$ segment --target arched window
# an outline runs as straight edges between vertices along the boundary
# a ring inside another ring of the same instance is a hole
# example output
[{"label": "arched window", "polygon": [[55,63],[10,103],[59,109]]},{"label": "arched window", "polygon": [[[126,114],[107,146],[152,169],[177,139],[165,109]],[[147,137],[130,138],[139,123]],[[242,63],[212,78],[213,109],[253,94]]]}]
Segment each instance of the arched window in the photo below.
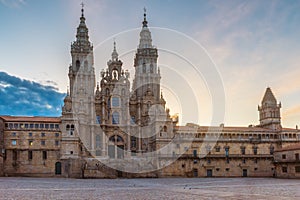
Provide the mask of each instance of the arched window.
[{"label": "arched window", "polygon": [[112,123],[115,124],[119,124],[119,113],[117,112],[113,112],[112,117]]},{"label": "arched window", "polygon": [[80,61],[78,60],[76,60],[76,70],[78,71],[80,67]]},{"label": "arched window", "polygon": [[150,73],[153,73],[153,64],[151,64],[150,67]]},{"label": "arched window", "polygon": [[117,138],[117,142],[124,142],[123,138],[122,137],[118,135]]},{"label": "arched window", "polygon": [[164,132],[167,132],[167,126],[164,126]]},{"label": "arched window", "polygon": [[71,130],[73,131],[75,129],[73,123],[71,126]]},{"label": "arched window", "polygon": [[147,64],[143,63],[143,73],[146,73],[146,65]]},{"label": "arched window", "polygon": [[88,61],[85,61],[84,64],[84,70],[87,70],[88,68]]},{"label": "arched window", "polygon": [[96,138],[96,148],[100,148],[101,146],[101,140],[100,135],[97,135]]},{"label": "arched window", "polygon": [[66,128],[67,131],[70,130],[70,125],[68,124],[67,123]]}]

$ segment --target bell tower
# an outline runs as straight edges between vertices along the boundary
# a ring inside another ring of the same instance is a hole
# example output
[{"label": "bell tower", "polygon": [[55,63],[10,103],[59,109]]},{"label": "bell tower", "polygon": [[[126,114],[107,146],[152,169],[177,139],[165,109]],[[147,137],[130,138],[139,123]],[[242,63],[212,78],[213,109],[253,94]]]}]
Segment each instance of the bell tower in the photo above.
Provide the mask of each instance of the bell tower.
[{"label": "bell tower", "polygon": [[274,95],[269,87],[267,88],[260,106],[258,106],[259,115],[260,121],[260,127],[271,129],[277,131],[281,131],[281,118],[280,113],[281,103],[277,104],[277,101]]},{"label": "bell tower", "polygon": [[151,33],[148,27],[148,22],[146,16],[146,9],[144,9],[144,19],[142,23],[142,28],[140,34],[139,44],[135,55],[134,62],[135,73],[130,101],[130,112],[131,122],[137,126],[137,152],[146,152],[155,151],[156,147],[156,136],[160,137],[161,130],[167,130],[170,134],[173,129],[171,120],[169,114],[169,110],[164,107],[166,103],[160,91],[160,81],[161,79],[160,70],[157,64],[158,58],[158,49],[152,45]]},{"label": "bell tower", "polygon": [[69,87],[70,87],[64,100],[64,105],[62,109],[61,126],[62,135],[61,146],[61,159],[64,166],[65,164],[63,174],[68,177],[76,177],[80,176],[81,170],[81,158],[87,154],[93,149],[93,141],[95,118],[94,92],[95,86],[94,60],[93,55],[93,46],[89,40],[88,29],[85,22],[83,3],[82,6],[79,26],[77,27],[76,40],[71,45],[71,62],[68,75],[69,79]]}]

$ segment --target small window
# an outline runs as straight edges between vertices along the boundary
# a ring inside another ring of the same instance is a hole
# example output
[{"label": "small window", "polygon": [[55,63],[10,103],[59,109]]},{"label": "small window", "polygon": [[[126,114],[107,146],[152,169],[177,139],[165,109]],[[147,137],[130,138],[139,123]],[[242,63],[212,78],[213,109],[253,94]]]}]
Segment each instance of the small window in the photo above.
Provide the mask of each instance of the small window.
[{"label": "small window", "polygon": [[30,137],[32,137],[32,132],[31,132],[27,135]]},{"label": "small window", "polygon": [[31,130],[32,129],[34,128],[34,124],[30,124],[29,126]]},{"label": "small window", "polygon": [[185,164],[182,164],[182,168],[185,168]]},{"label": "small window", "polygon": [[73,154],[73,151],[70,151],[70,154]]},{"label": "small window", "polygon": [[257,155],[257,150],[258,148],[257,147],[253,147],[253,154],[256,155]]},{"label": "small window", "polygon": [[246,159],[243,159],[243,164],[247,163],[246,162]]},{"label": "small window", "polygon": [[40,124],[40,128],[43,129],[44,128],[44,124]]},{"label": "small window", "polygon": [[295,166],[295,171],[296,173],[300,173],[300,166]]},{"label": "small window", "polygon": [[211,164],[211,160],[209,159],[207,159],[207,163],[210,164]]},{"label": "small window", "polygon": [[257,171],[258,168],[254,168],[254,171]]},{"label": "small window", "polygon": [[45,160],[47,159],[47,151],[43,151],[42,156],[44,161]]},{"label": "small window", "polygon": [[12,160],[16,161],[18,159],[18,155],[16,150],[13,150],[12,155]]},{"label": "small window", "polygon": [[96,118],[96,123],[99,124],[101,123],[101,119],[99,115],[97,115]]},{"label": "small window", "polygon": [[33,156],[33,152],[32,151],[28,151],[28,160],[32,160]]},{"label": "small window", "polygon": [[219,171],[220,169],[221,168],[216,168],[216,171]]},{"label": "small window", "polygon": [[226,163],[229,164],[230,162],[230,160],[228,159],[226,159]]},{"label": "small window", "polygon": [[254,163],[257,164],[257,159],[254,159]]},{"label": "small window", "polygon": [[45,137],[45,133],[41,133],[41,137]]},{"label": "small window", "polygon": [[54,129],[54,124],[50,124],[50,129]]},{"label": "small window", "polygon": [[55,124],[55,129],[59,129],[59,124]]},{"label": "small window", "polygon": [[29,140],[28,143],[29,146],[32,146],[33,144],[33,140]]},{"label": "small window", "polygon": [[45,144],[45,140],[41,140],[41,145],[44,146]]},{"label": "small window", "polygon": [[245,155],[245,149],[246,149],[243,145],[241,148],[241,154],[244,155]]},{"label": "small window", "polygon": [[119,113],[118,112],[114,112],[112,116],[112,123],[115,124],[119,124]]},{"label": "small window", "polygon": [[59,146],[59,140],[55,140],[55,146]]},{"label": "small window", "polygon": [[55,133],[55,137],[59,137],[59,133]]},{"label": "small window", "polygon": [[15,129],[17,129],[19,124],[17,123],[15,123],[14,126]]},{"label": "small window", "polygon": [[286,155],[284,154],[282,154],[282,159],[286,159]]},{"label": "small window", "polygon": [[35,129],[38,129],[39,128],[39,124],[35,124]]},{"label": "small window", "polygon": [[229,171],[230,169],[231,168],[226,168],[226,171]]},{"label": "small window", "polygon": [[216,148],[215,146],[216,152],[220,152],[220,146],[216,146]]},{"label": "small window", "polygon": [[16,140],[12,140],[11,143],[14,147],[17,143],[17,141]]},{"label": "small window", "polygon": [[27,124],[25,124],[25,128],[28,129],[29,125]]},{"label": "small window", "polygon": [[12,137],[15,137],[16,135],[16,133],[14,131],[12,134]]},{"label": "small window", "polygon": [[48,129],[49,128],[49,124],[45,124],[45,128]]},{"label": "small window", "polygon": [[282,173],[287,173],[287,167],[283,166],[285,167],[282,167]]},{"label": "small window", "polygon": [[299,161],[299,153],[296,153],[295,156],[295,160]]}]

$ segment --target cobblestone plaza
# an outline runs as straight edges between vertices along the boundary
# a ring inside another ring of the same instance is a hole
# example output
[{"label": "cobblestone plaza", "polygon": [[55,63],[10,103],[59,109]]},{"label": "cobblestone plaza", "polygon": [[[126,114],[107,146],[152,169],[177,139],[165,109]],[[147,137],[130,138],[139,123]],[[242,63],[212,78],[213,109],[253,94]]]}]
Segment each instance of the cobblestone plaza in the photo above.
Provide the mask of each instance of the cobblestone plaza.
[{"label": "cobblestone plaza", "polygon": [[300,180],[277,179],[269,178],[172,178],[150,179],[75,179],[53,178],[1,178],[0,179],[0,199],[66,199],[273,199],[300,199]]}]

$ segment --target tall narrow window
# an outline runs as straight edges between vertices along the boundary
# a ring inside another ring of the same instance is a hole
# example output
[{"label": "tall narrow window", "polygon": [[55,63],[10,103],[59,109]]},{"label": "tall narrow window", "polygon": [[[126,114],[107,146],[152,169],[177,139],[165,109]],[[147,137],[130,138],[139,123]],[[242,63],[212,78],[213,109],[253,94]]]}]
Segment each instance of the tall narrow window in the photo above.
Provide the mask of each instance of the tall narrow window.
[{"label": "tall narrow window", "polygon": [[229,147],[225,147],[225,156],[228,157],[229,157]]},{"label": "tall narrow window", "polygon": [[28,160],[32,160],[33,156],[33,152],[32,151],[28,151]]},{"label": "tall narrow window", "polygon": [[47,151],[43,151],[42,154],[43,160],[46,160],[47,158]]},{"label": "tall narrow window", "polygon": [[245,147],[243,145],[241,148],[241,154],[244,155],[245,155]]},{"label": "tall narrow window", "polygon": [[80,67],[80,61],[78,59],[76,62],[76,70],[78,71]]},{"label": "tall narrow window", "polygon": [[112,123],[115,124],[119,124],[119,113],[118,112],[114,112],[112,116]]},{"label": "tall narrow window", "polygon": [[13,150],[12,157],[12,158],[15,162],[18,158],[17,157],[17,151],[15,150]]},{"label": "tall narrow window", "polygon": [[101,140],[100,135],[97,135],[96,138],[96,148],[100,148],[101,146]]},{"label": "tall narrow window", "polygon": [[253,154],[256,155],[257,155],[257,151],[258,147],[253,147]]},{"label": "tall narrow window", "polygon": [[98,114],[96,117],[96,123],[99,124],[101,123],[101,118]]}]

